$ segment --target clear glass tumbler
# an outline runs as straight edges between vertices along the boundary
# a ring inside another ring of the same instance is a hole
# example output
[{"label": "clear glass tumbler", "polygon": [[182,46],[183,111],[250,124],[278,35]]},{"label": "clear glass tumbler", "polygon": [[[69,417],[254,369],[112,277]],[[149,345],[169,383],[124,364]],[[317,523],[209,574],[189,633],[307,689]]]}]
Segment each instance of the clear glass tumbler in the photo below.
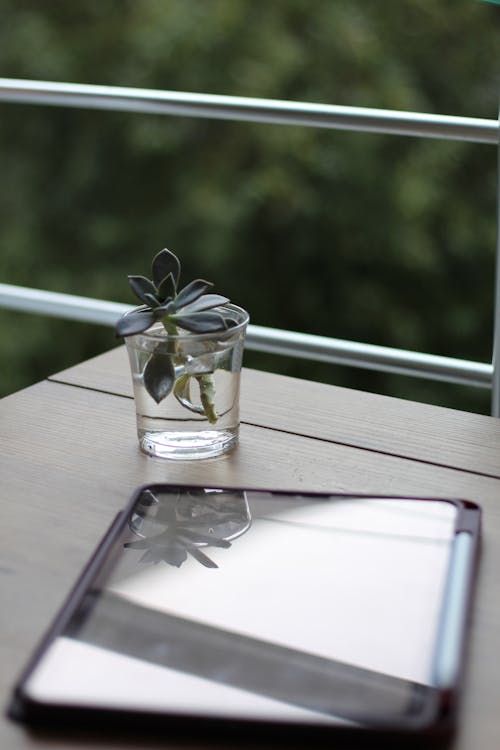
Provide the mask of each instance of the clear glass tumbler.
[{"label": "clear glass tumbler", "polygon": [[[247,312],[238,306],[230,304],[216,309],[227,320],[228,330],[213,333],[195,334],[179,329],[177,335],[168,334],[160,321],[143,333],[129,336],[125,340],[130,361],[136,410],[139,446],[144,453],[156,457],[183,460],[213,457],[228,452],[237,446],[239,434],[239,404],[240,378],[245,335],[249,317]],[[172,374],[172,386],[168,394],[158,402],[149,393],[144,380],[151,376],[148,371],[161,379],[163,372]]]}]

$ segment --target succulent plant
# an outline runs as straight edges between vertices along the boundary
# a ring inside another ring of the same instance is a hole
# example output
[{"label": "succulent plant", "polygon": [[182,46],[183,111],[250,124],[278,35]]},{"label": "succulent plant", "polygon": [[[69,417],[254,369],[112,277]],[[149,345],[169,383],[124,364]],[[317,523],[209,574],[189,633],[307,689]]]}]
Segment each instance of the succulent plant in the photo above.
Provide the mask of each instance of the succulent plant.
[{"label": "succulent plant", "polygon": [[178,287],[181,268],[180,261],[174,253],[165,248],[155,255],[152,262],[152,281],[143,276],[128,276],[131,289],[144,305],[121,317],[116,326],[117,335],[123,337],[143,332],[160,320],[169,334],[177,334],[177,327],[195,333],[208,333],[227,329],[227,324],[222,315],[212,309],[228,304],[229,299],[221,295],[207,292],[213,287],[213,283],[200,279],[194,279],[178,292]]},{"label": "succulent plant", "polygon": [[[214,309],[228,305],[228,297],[209,292],[213,284],[202,279],[195,279],[179,290],[181,266],[179,259],[174,253],[165,248],[155,255],[152,262],[152,280],[142,276],[128,276],[131,289],[143,304],[119,318],[116,327],[116,336],[125,337],[142,333],[159,321],[171,337],[179,335],[179,328],[183,333],[202,334],[223,331],[232,326],[232,320]],[[171,355],[156,351],[151,354],[143,373],[144,386],[152,398],[159,403],[173,391],[175,396],[181,405],[197,413],[203,412],[210,423],[215,423],[218,417],[214,407],[215,391],[212,373],[207,373],[194,376],[199,385],[202,409],[190,403],[190,375],[182,374],[176,378],[175,366],[182,363],[182,351],[176,350],[175,337]]]}]

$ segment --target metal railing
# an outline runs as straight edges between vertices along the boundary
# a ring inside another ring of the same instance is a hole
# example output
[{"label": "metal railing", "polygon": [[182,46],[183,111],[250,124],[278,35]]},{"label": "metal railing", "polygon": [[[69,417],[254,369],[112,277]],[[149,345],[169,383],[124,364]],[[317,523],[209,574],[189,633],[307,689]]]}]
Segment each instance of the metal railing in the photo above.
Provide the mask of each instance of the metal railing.
[{"label": "metal railing", "polygon": [[[494,120],[273,100],[118,87],[8,79],[0,79],[0,101],[156,114],[199,117],[370,132],[495,144],[499,143],[500,123]],[[500,242],[497,246],[494,334],[492,363],[484,363],[306,334],[253,325],[248,326],[247,348],[261,351],[432,379],[492,389],[492,414],[500,417]],[[82,321],[113,325],[129,305],[4,284],[0,284],[0,306]]]}]

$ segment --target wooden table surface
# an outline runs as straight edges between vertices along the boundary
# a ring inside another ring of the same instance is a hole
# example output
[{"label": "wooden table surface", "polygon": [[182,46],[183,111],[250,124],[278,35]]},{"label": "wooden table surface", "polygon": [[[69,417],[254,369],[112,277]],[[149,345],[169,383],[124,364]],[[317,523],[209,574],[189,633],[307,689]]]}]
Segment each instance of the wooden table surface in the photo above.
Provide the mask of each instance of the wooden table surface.
[{"label": "wooden table surface", "polygon": [[[0,400],[1,551],[0,556],[1,631],[0,644],[0,686],[5,706],[14,681],[107,526],[138,485],[158,481],[298,490],[463,497],[476,501],[483,507],[483,543],[459,728],[453,747],[462,750],[497,750],[500,735],[500,420],[482,416],[249,370],[244,371],[241,396],[242,420],[239,449],[227,456],[196,462],[170,462],[146,457],[138,451],[129,367],[123,346]],[[4,718],[0,720],[0,748],[124,747],[126,740],[81,739],[70,741],[54,733],[32,734]]]}]

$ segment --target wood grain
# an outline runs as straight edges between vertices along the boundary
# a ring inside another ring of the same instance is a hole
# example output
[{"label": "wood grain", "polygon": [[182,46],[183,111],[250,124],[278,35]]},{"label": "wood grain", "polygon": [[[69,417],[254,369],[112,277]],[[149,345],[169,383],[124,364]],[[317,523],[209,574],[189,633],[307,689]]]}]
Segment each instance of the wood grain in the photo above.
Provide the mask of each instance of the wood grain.
[{"label": "wood grain", "polygon": [[[243,373],[241,399],[241,417],[243,422],[361,448],[484,474],[500,478],[500,419],[343,388],[247,369]],[[120,347],[55,375],[50,380],[132,397],[132,389],[127,355],[124,347]]]},{"label": "wood grain", "polygon": [[[500,480],[314,438],[243,423],[240,448],[229,456],[193,463],[174,463],[148,458],[139,452],[136,439],[134,406],[131,399],[52,382],[44,382],[0,401],[0,474],[2,478],[2,542],[0,556],[0,580],[2,603],[8,602],[8,617],[3,609],[0,649],[0,687],[4,702],[12,683],[106,527],[137,486],[152,480],[228,486],[238,484],[270,488],[465,497],[478,501],[484,508],[484,541],[464,696],[462,728],[454,748],[496,748],[500,731],[500,714],[497,707],[500,684],[498,661],[500,654],[500,606],[497,594],[500,581]],[[72,747],[69,742],[48,736],[35,738],[4,720],[0,724],[0,747],[19,748]],[[78,747],[96,747],[95,743],[82,740]],[[356,438],[356,423],[351,432]]]}]

